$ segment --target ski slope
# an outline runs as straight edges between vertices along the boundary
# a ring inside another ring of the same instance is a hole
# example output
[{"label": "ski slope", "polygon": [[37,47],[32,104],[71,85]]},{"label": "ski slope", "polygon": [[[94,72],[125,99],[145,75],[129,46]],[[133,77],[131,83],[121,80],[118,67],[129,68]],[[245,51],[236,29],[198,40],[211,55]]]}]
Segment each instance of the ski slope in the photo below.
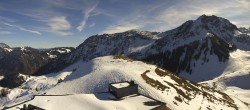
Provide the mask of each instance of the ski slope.
[{"label": "ski slope", "polygon": [[[80,60],[72,65],[57,73],[50,74],[46,76],[43,76],[27,78],[27,82],[23,84],[20,88],[17,88],[11,91],[14,95],[9,95],[7,101],[1,102],[3,107],[12,106],[21,102],[31,99],[32,95],[39,94],[54,95],[77,94],[94,94],[98,92],[107,92],[109,83],[125,81],[129,81],[133,80],[137,84],[139,85],[139,93],[152,98],[166,103],[166,106],[173,110],[188,109],[221,109],[234,110],[238,108],[244,110],[249,109],[246,104],[235,98],[233,99],[221,92],[205,87],[199,85],[178,77],[167,71],[161,69],[154,65],[149,64],[139,61],[134,61],[125,57],[117,56],[106,56],[104,57],[100,57],[90,60],[87,62],[83,62]],[[93,97],[88,97],[91,98],[85,100],[92,100]],[[18,90],[23,92],[14,92]]]},{"label": "ski slope", "polygon": [[[161,103],[157,102],[156,101],[146,97],[142,96],[130,96],[126,97],[121,100],[116,100],[116,99],[113,95],[106,93],[102,93],[100,94],[78,94],[74,95],[58,96],[37,96],[32,100],[25,103],[23,103],[27,105],[30,104],[35,105],[40,108],[42,108],[48,110],[84,110],[82,109],[89,110],[136,110],[140,109],[145,110],[150,110],[155,108],[161,106]],[[9,109],[10,110],[15,110],[18,108],[22,108],[23,104],[16,106]]]}]

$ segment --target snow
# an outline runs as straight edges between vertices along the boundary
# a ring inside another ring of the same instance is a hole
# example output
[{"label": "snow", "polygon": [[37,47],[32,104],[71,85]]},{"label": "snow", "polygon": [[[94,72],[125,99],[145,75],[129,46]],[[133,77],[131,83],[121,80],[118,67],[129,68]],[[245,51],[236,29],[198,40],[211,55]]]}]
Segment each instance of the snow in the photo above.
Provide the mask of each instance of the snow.
[{"label": "snow", "polygon": [[[126,97],[125,99],[119,100],[115,100],[114,96],[110,95],[112,94],[102,93],[104,94],[81,94],[62,96],[37,96],[32,100],[28,102],[24,103],[24,104],[28,105],[29,104],[35,105],[41,108],[48,110],[83,110],[81,109],[88,110],[139,110],[137,109],[145,110],[149,110],[154,108],[160,105],[161,104],[147,105],[145,104],[152,102],[154,103],[155,101],[146,97],[142,96],[138,96]],[[16,110],[16,108],[22,108],[22,103],[21,105],[8,109],[11,110]]]},{"label": "snow", "polygon": [[249,103],[250,101],[250,90],[249,89],[247,90],[248,89],[243,89],[236,87],[230,86],[232,87],[227,87],[224,92],[230,95],[231,96],[232,96],[242,101]]},{"label": "snow", "polygon": [[3,78],[4,80],[4,76],[0,76],[0,82]]},{"label": "snow", "polygon": [[[223,73],[228,64],[227,60],[226,62],[219,62],[219,60],[217,56],[215,55],[210,55],[209,57],[208,55],[209,62],[204,62],[204,60],[202,59],[198,59],[197,61],[189,63],[191,64],[195,63],[195,66],[192,66],[192,70],[193,70],[192,74],[187,73],[186,71],[182,71],[180,74],[180,76],[193,81],[196,82],[204,81],[213,79],[214,78],[218,76],[219,76],[219,74]],[[201,58],[203,58],[202,56]],[[204,77],[205,76],[207,77]]]},{"label": "snow", "polygon": [[13,49],[9,48],[4,48],[5,50],[9,52],[13,51]]},{"label": "snow", "polygon": [[63,50],[58,49],[57,51],[56,49],[57,52],[62,53],[68,53],[72,51],[69,49],[62,48]]},{"label": "snow", "polygon": [[69,49],[65,49],[66,51],[66,53],[70,53],[72,51]]},{"label": "snow", "polygon": [[248,104],[248,108],[247,108],[245,104],[240,104],[238,103],[244,102],[249,104],[250,102],[250,87],[249,83],[250,79],[250,52],[248,51],[240,50],[238,49],[233,52],[230,53],[230,56],[225,68],[221,75],[213,79],[208,81],[201,82],[199,83],[204,84],[210,87],[213,87],[220,91],[224,92],[234,99],[236,104],[237,103],[240,106],[239,109],[246,110],[244,109],[249,109],[250,106]]},{"label": "snow", "polygon": [[26,48],[25,47],[21,47],[21,51],[26,51]]},{"label": "snow", "polygon": [[130,84],[127,82],[122,82],[124,83],[120,83],[110,84],[113,86],[117,88],[121,88],[128,87]]},{"label": "snow", "polygon": [[8,97],[11,101],[12,100],[15,98],[19,97],[20,96],[27,95],[27,91],[26,91],[22,89],[16,88],[17,89],[13,89],[8,95]]},{"label": "snow", "polygon": [[[209,98],[204,97],[201,93],[206,93],[219,99],[224,99],[223,95],[222,95],[217,92],[212,92],[201,87],[190,83],[186,84],[194,86],[199,91],[196,95],[194,91],[188,91],[185,87],[180,84],[169,75],[165,76],[160,76],[155,72],[156,66],[137,61],[132,61],[132,62],[120,59],[115,59],[111,56],[102,57],[89,60],[95,57],[112,54],[139,55],[157,53],[166,51],[170,51],[180,46],[197,41],[201,42],[205,39],[211,37],[218,37],[230,44],[235,44],[238,48],[246,50],[249,49],[249,45],[238,42],[232,36],[238,37],[242,36],[237,30],[227,31],[224,30],[225,27],[229,27],[230,23],[219,17],[220,24],[217,26],[213,26],[210,22],[206,24],[209,29],[205,29],[201,27],[203,24],[200,19],[196,20],[191,28],[186,30],[187,32],[191,32],[195,35],[189,36],[185,35],[176,37],[177,30],[168,31],[155,36],[150,39],[144,39],[134,36],[135,32],[128,32],[128,34],[122,34],[120,38],[114,35],[116,34],[89,38],[91,42],[89,42],[79,49],[71,57],[82,56],[78,58],[90,61],[83,62],[80,60],[59,72],[43,76],[33,77],[26,77],[26,82],[21,86],[12,90],[5,101],[0,102],[2,106],[10,105],[29,99],[32,95],[45,93],[50,95],[54,95],[77,94],[82,94],[86,100],[83,101],[97,101],[94,93],[99,92],[106,92],[109,83],[134,80],[139,86],[139,92],[142,94],[164,102],[172,109],[208,109],[207,107],[211,107],[210,109],[235,109],[218,100],[209,101]],[[195,64],[197,66],[192,66],[193,74],[190,75],[184,71],[181,71],[180,76],[197,82],[203,80],[207,80],[209,81],[200,82],[200,84],[209,86],[226,93],[230,95],[230,96],[237,105],[238,108],[243,110],[250,109],[243,102],[250,102],[249,97],[250,63],[250,51],[236,50],[230,53],[229,61],[221,62],[218,61],[218,56],[212,55],[208,55],[209,62],[205,62],[201,59],[195,60],[197,61],[192,60],[191,65]],[[160,85],[151,84],[153,85],[148,84],[146,80],[142,78],[142,74],[147,71],[150,71],[144,74],[148,78],[170,88],[165,90],[161,88],[156,88]],[[99,106],[90,102],[82,102],[90,104],[90,109],[99,109],[103,107],[107,109],[105,104]],[[191,94],[192,100],[188,100],[179,94],[178,91],[181,91],[186,94]],[[152,48],[162,43],[157,43],[157,41],[167,41],[158,49]],[[137,32],[135,33],[150,34],[148,33],[135,30]],[[69,50],[57,50],[58,52],[63,53]],[[53,99],[46,98],[44,102],[49,102]],[[177,101],[175,97],[180,97],[182,102]],[[183,60],[185,56],[183,54],[179,60]],[[211,51],[211,42],[209,42],[208,46]],[[46,105],[41,102],[33,102],[36,103]],[[91,108],[92,105],[98,108]],[[201,58],[205,57],[202,53]],[[133,54],[138,52],[140,54]],[[75,100],[79,99],[73,98]]]},{"label": "snow", "polygon": [[50,57],[48,58],[56,58],[58,56],[56,55],[52,55],[49,53],[46,54]]},{"label": "snow", "polygon": [[[204,82],[202,83],[216,83],[219,85],[225,86],[224,88],[228,86],[234,86],[239,87],[245,89],[250,89],[250,87],[248,83],[250,79],[250,52],[248,51],[246,51],[240,50],[239,49],[235,51],[230,53],[230,56],[228,61],[227,62],[221,75],[217,77],[212,80]],[[218,65],[216,66],[220,66],[222,65]]]},{"label": "snow", "polygon": [[[52,73],[44,76],[34,76],[28,77],[24,75],[26,82],[18,88],[11,90],[11,94],[8,95],[8,99],[0,103],[1,107],[6,107],[17,104],[24,101],[30,100],[33,96],[37,94],[56,95],[61,95],[74,94],[67,97],[67,100],[59,97],[58,98],[54,97],[51,98],[47,97],[37,97],[33,100],[27,103],[32,103],[32,104],[47,108],[52,107],[51,109],[55,109],[53,105],[56,103],[64,103],[69,106],[72,102],[76,102],[71,106],[80,107],[85,106],[90,107],[87,109],[116,109],[117,106],[120,109],[130,109],[142,108],[145,106],[136,103],[134,103],[138,101],[141,103],[145,99],[136,99],[132,100],[131,98],[125,99],[121,102],[114,101],[100,100],[99,101],[98,96],[94,95],[99,92],[108,92],[108,85],[112,83],[128,81],[133,81],[139,85],[139,93],[141,94],[166,103],[166,106],[172,109],[196,109],[209,107],[218,109],[222,109],[233,110],[234,108],[230,107],[218,100],[219,99],[224,99],[222,95],[216,92],[210,92],[212,91],[200,87],[190,83],[171,74],[168,74],[164,76],[161,76],[156,73],[157,66],[144,63],[140,61],[130,61],[122,59],[116,59],[112,56],[106,56],[104,57],[99,57],[89,61],[85,62],[79,61],[56,73]],[[158,81],[161,85],[154,86],[148,83],[143,79],[142,74],[149,79],[156,81]],[[186,99],[177,91],[181,91],[186,94],[190,95],[191,99]],[[207,98],[203,96],[203,92],[207,92],[209,97],[214,101],[212,102]],[[193,90],[187,90],[186,87],[192,87],[197,89],[197,93]],[[176,100],[176,97],[180,97],[181,101]],[[165,89],[160,88],[163,86],[169,87]],[[158,69],[161,71],[165,71],[164,69]],[[214,99],[212,96],[216,97],[218,99]],[[81,103],[83,105],[77,105]],[[66,102],[59,102],[64,101]]]}]

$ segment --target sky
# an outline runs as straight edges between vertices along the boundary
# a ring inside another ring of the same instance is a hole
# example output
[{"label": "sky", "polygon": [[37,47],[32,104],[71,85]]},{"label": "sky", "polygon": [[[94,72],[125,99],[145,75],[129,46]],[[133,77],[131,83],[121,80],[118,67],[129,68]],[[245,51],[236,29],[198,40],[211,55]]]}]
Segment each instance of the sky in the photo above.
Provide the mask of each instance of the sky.
[{"label": "sky", "polygon": [[86,39],[92,35],[108,33],[108,34],[122,32],[133,29],[137,29],[141,30],[163,32],[177,27],[188,20],[194,20],[203,14],[210,15],[214,15],[225,18],[231,21],[231,22],[239,27],[250,27],[250,0],[0,0],[0,42],[6,43],[12,47],[17,47],[30,46],[36,48],[64,47],[66,46],[75,47],[82,43]]}]

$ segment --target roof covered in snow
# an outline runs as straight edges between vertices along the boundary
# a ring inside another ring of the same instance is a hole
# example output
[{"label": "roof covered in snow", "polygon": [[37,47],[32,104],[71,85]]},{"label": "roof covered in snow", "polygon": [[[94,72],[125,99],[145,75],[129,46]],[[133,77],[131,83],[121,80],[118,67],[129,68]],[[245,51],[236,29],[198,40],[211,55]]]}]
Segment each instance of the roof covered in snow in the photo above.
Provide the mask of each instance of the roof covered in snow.
[{"label": "roof covered in snow", "polygon": [[113,87],[118,88],[122,88],[130,86],[131,85],[127,82],[121,82],[119,83],[115,83],[111,84]]},{"label": "roof covered in snow", "polygon": [[141,95],[130,96],[126,97],[121,100],[116,100],[116,98],[112,95],[108,93],[103,93],[99,94],[78,94],[74,95],[56,96],[37,96],[32,100],[19,105],[11,108],[8,110],[15,110],[19,108],[22,108],[23,104],[27,104],[25,105],[31,104],[35,106],[40,107],[47,110],[80,110],[84,109],[89,110],[101,110],[99,109],[106,110],[125,110],[123,109],[135,110],[139,109],[144,110],[149,110],[161,107],[166,107],[164,103],[160,102],[154,100]]}]

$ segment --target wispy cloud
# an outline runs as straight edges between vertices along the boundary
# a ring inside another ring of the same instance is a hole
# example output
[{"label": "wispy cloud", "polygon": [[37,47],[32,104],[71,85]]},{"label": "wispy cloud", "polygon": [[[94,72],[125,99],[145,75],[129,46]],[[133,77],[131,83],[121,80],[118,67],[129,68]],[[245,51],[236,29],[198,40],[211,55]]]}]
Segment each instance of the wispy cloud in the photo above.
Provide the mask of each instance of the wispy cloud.
[{"label": "wispy cloud", "polygon": [[176,27],[188,20],[193,20],[202,15],[203,14],[210,15],[214,15],[218,16],[223,17],[230,20],[231,22],[236,23],[237,26],[250,26],[250,16],[249,14],[250,10],[249,6],[250,2],[249,0],[212,0],[206,1],[208,0],[187,0],[183,1],[179,1],[172,5],[167,8],[163,9],[161,7],[161,11],[157,10],[153,10],[158,14],[152,19],[151,20],[156,26],[151,29],[152,30],[161,31],[165,31]]},{"label": "wispy cloud", "polygon": [[0,31],[0,35],[8,35],[13,33],[9,31]]},{"label": "wispy cloud", "polygon": [[82,32],[82,31],[85,27],[86,23],[90,16],[91,12],[93,12],[96,8],[98,6],[99,2],[97,2],[92,6],[83,10],[84,19],[83,17],[83,19],[77,28],[78,31],[81,32]]},{"label": "wispy cloud", "polygon": [[6,17],[2,16],[0,16],[0,21],[5,22],[15,22],[16,20]]},{"label": "wispy cloud", "polygon": [[50,31],[58,35],[63,36],[69,36],[74,34],[70,32],[58,31]]},{"label": "wispy cloud", "polygon": [[[249,16],[250,8],[250,0],[209,0],[210,1],[204,0],[192,0],[178,1],[174,1],[172,4],[170,0],[168,1],[163,1],[159,3],[153,2],[156,4],[140,4],[135,8],[130,13],[123,16],[117,17],[112,16],[115,22],[109,24],[103,31],[108,33],[113,32],[119,32],[119,30],[125,30],[130,29],[129,27],[137,28],[150,31],[158,31],[160,32],[175,28],[183,23],[188,20],[193,20],[197,18],[203,14],[210,15],[215,15],[229,19],[233,23],[234,23],[238,26],[246,26],[246,27],[250,26],[250,14]],[[111,14],[115,15],[118,13],[113,13]],[[130,26],[131,23],[134,26]]]},{"label": "wispy cloud", "polygon": [[14,25],[7,23],[3,23],[4,25],[12,27],[20,30],[23,31],[35,34],[40,35],[42,35],[39,31],[31,30],[20,26]]},{"label": "wispy cloud", "polygon": [[[79,31],[79,33],[74,33],[80,35],[85,28],[91,28],[91,32],[86,32],[86,34],[91,34],[100,32],[103,33],[113,33],[120,32],[132,29],[139,29],[151,31],[165,31],[176,27],[188,20],[196,18],[203,14],[220,16],[228,19],[238,26],[250,26],[250,1],[248,0],[177,0],[154,0],[152,1],[148,0],[144,1],[122,0],[107,0],[104,2],[100,0],[73,0],[69,2],[68,0],[53,0],[31,1],[22,1],[0,2],[0,10],[13,16],[0,16],[0,21],[2,21],[11,24],[16,24],[10,27],[37,34],[42,34],[39,32],[47,32],[62,36],[67,36],[72,35],[75,31]],[[31,30],[24,24],[19,22],[28,22],[33,23]],[[21,16],[15,22],[16,16]],[[39,28],[43,28],[43,30],[39,30]],[[33,31],[37,29],[40,31]],[[95,25],[98,24],[98,27]]]},{"label": "wispy cloud", "polygon": [[133,24],[126,24],[124,25],[110,26],[108,27],[102,32],[99,34],[105,34],[103,33],[109,34],[122,32],[127,31],[133,29],[138,29],[141,27],[139,25]]},{"label": "wispy cloud", "polygon": [[91,28],[95,26],[95,23],[94,22],[90,24],[89,27]]}]

